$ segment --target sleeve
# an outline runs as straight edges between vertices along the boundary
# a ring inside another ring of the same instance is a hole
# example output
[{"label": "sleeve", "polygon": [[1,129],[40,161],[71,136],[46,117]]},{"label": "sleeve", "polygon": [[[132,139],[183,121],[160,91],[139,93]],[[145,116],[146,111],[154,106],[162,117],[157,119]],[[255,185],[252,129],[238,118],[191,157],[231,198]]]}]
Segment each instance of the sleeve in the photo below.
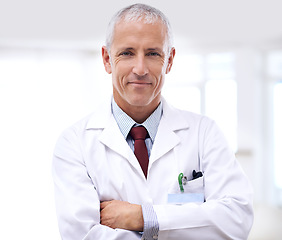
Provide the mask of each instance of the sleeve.
[{"label": "sleeve", "polygon": [[199,157],[202,165],[202,169],[204,176],[204,189],[205,199],[204,203],[188,203],[181,205],[154,205],[154,209],[157,215],[159,223],[159,240],[173,240],[196,239],[207,240],[214,239],[221,240],[234,239],[243,240],[247,238],[253,222],[252,197],[252,189],[247,178],[242,171],[232,151],[228,146],[223,135],[214,122],[204,119],[199,132]]},{"label": "sleeve", "polygon": [[56,209],[60,233],[63,240],[102,240],[106,239],[111,240],[141,240],[141,234],[136,232],[120,229],[112,229],[100,224],[100,200],[94,185],[88,174],[83,158],[83,154],[81,149],[80,143],[75,130],[71,128],[65,131],[59,139],[54,150],[53,163],[52,169],[54,184]]}]

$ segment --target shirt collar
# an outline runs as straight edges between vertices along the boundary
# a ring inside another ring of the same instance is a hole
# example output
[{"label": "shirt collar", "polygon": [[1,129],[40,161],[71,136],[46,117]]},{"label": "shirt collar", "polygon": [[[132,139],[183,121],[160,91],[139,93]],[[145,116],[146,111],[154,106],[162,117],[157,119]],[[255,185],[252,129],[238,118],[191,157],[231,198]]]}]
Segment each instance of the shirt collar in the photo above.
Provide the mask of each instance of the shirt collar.
[{"label": "shirt collar", "polygon": [[163,106],[162,101],[156,109],[142,124],[138,124],[119,107],[113,99],[112,102],[112,112],[115,119],[125,139],[126,139],[131,129],[134,125],[140,125],[144,126],[147,130],[151,139],[154,142],[157,132],[159,123],[162,116],[163,108]]}]

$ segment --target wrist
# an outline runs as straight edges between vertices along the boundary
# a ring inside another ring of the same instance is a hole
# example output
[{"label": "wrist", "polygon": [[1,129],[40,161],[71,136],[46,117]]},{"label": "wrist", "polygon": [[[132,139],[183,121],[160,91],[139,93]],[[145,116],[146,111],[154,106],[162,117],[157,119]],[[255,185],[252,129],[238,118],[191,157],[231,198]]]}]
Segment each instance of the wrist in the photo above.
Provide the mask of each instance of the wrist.
[{"label": "wrist", "polygon": [[130,229],[134,231],[142,232],[144,228],[144,223],[142,209],[141,205],[133,204],[130,205],[132,206],[128,209],[130,209],[128,213],[127,221],[129,228]]}]

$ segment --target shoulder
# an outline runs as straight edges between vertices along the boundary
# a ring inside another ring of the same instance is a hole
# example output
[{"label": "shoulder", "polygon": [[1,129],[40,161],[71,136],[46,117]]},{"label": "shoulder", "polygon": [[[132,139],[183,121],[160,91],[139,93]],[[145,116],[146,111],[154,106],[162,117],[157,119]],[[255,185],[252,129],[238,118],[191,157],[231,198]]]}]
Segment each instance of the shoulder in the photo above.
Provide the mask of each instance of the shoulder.
[{"label": "shoulder", "polygon": [[94,108],[92,112],[79,120],[75,122],[64,130],[63,131],[61,135],[64,136],[72,136],[84,134],[87,130],[94,129],[101,129],[105,128],[106,125],[109,120],[112,117],[111,104],[110,102],[102,102],[101,104]]}]

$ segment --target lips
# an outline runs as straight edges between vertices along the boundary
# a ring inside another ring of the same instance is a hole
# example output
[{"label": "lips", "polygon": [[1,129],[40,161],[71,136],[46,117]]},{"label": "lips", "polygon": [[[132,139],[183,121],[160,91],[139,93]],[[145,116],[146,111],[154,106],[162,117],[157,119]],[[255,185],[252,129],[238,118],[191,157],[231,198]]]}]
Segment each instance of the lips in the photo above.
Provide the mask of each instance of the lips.
[{"label": "lips", "polygon": [[151,85],[151,83],[150,82],[138,81],[130,81],[132,82],[128,82],[128,84],[132,84],[141,85]]},{"label": "lips", "polygon": [[138,90],[142,90],[140,91],[146,90],[150,88],[151,88],[152,84],[153,83],[138,81],[134,81],[132,82],[128,82],[128,86],[132,88],[133,89]]}]

